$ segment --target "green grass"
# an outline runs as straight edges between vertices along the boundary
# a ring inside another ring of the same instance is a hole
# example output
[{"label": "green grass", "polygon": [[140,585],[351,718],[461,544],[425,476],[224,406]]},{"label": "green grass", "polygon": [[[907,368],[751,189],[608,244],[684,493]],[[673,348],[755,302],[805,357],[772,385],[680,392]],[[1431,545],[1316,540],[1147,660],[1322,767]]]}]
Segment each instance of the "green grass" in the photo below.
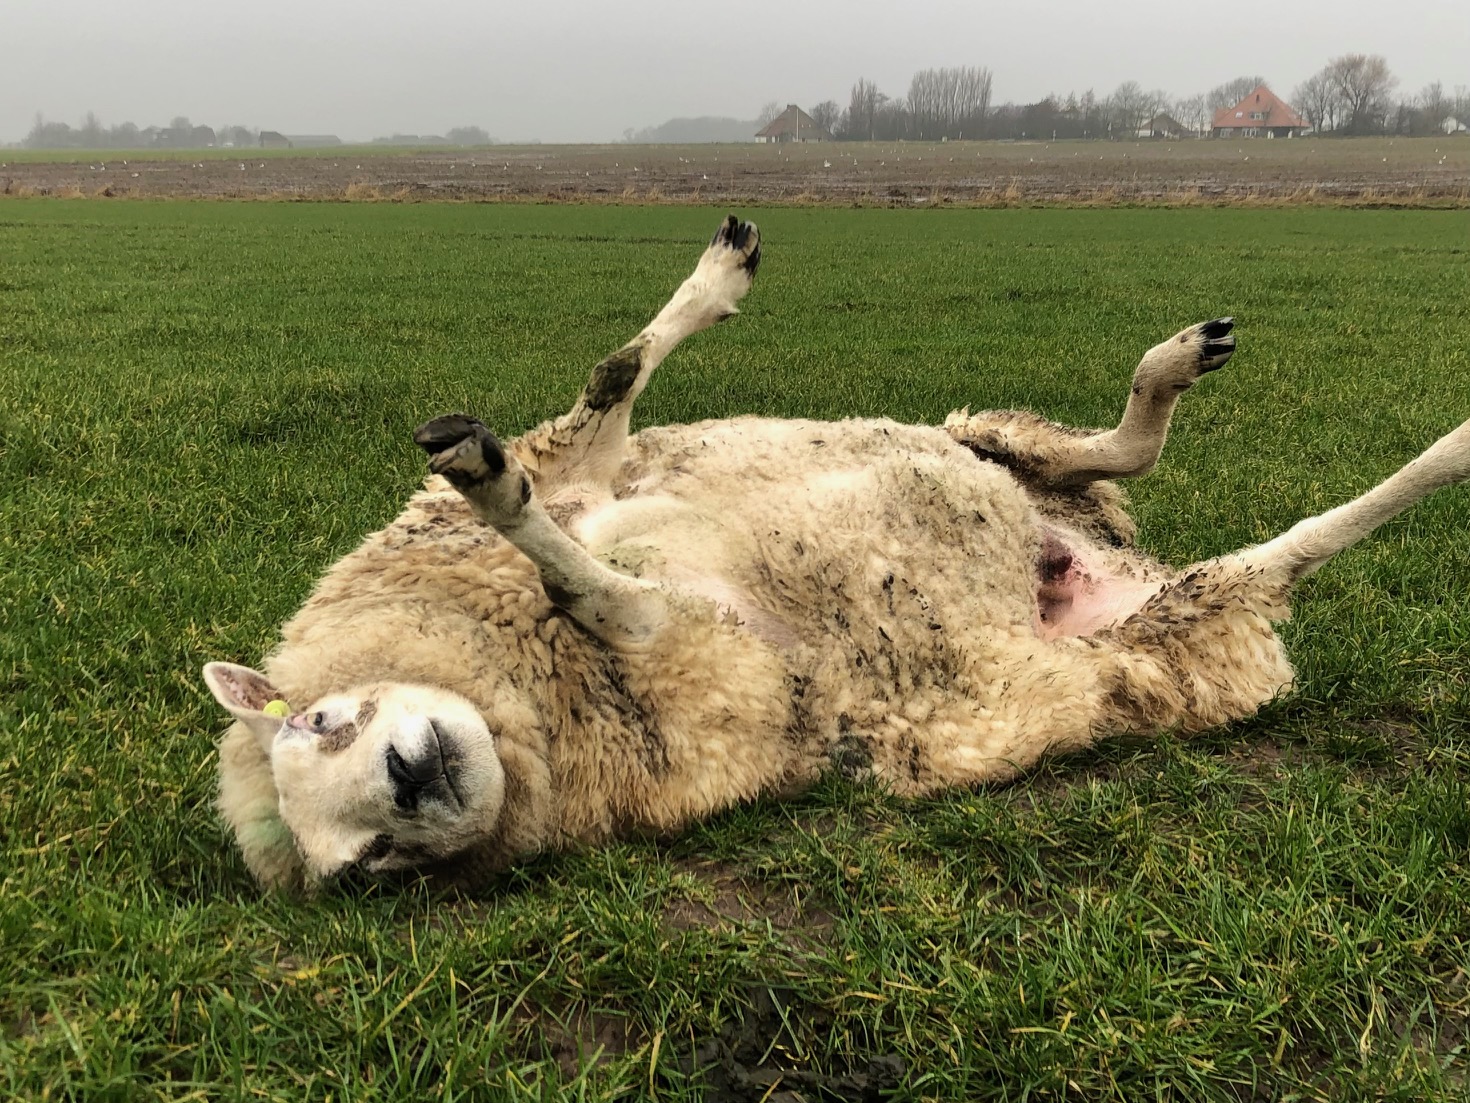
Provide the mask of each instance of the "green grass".
[{"label": "green grass", "polygon": [[[466,408],[511,434],[566,406],[592,362],[642,325],[691,265],[718,212],[680,209],[100,203],[0,201],[0,1097],[32,1099],[396,1099],[700,1097],[684,1069],[728,1046],[732,1069],[707,1076],[710,1097],[761,1099],[778,1067],[842,1078],[889,1054],[905,1060],[902,1096],[968,1100],[1465,1099],[1470,1015],[1470,493],[1445,490],[1304,584],[1287,634],[1302,675],[1300,692],[1247,723],[1190,742],[1112,745],[1004,788],[909,804],[835,781],[794,802],[741,809],[676,839],[543,859],[477,901],[445,899],[418,888],[294,899],[261,897],[212,814],[213,741],[224,723],[197,676],[207,659],[258,660],[325,565],[394,514],[423,471],[408,434],[427,415]],[[1233,312],[1242,351],[1185,399],[1161,469],[1133,488],[1145,544],[1180,562],[1259,540],[1376,482],[1470,413],[1470,216],[1454,212],[1170,211],[832,212],[757,211],[768,241],[762,274],[741,318],[681,348],[639,403],[642,424],[748,412],[936,420],[953,406],[1028,406],[1081,425],[1115,418],[1140,351],[1189,322]],[[610,1060],[577,1068],[565,1042],[580,1031],[608,1045]]]}]

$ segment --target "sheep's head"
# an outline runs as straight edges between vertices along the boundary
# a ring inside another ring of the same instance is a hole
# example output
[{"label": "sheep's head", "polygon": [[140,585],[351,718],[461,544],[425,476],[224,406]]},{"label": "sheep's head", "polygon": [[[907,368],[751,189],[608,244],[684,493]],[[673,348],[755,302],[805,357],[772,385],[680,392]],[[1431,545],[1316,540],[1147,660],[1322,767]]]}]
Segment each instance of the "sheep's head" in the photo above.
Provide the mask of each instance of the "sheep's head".
[{"label": "sheep's head", "polygon": [[[282,696],[264,675],[247,667],[215,662],[204,667],[204,680],[217,700],[238,720],[268,761],[279,824],[265,811],[258,816],[279,831],[283,823],[311,878],[325,879],[355,868],[374,874],[428,867],[445,860],[487,836],[495,828],[504,800],[505,778],[492,734],[480,712],[464,697],[433,687],[392,683],[361,686],[318,699],[299,712],[268,706]],[[230,816],[257,876],[271,859],[260,857],[269,842],[250,838],[249,815]]]}]

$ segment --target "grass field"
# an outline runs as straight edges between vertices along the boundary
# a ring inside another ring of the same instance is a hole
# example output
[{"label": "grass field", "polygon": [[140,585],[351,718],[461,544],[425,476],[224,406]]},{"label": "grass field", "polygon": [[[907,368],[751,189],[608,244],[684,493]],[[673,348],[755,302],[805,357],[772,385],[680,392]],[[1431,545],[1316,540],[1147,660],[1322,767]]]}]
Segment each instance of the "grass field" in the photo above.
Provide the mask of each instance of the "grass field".
[{"label": "grass field", "polygon": [[[896,1097],[980,1100],[1466,1099],[1470,1061],[1470,491],[1444,490],[1303,585],[1287,635],[1301,671],[1300,690],[1247,723],[1191,741],[1113,745],[1002,788],[909,804],[834,780],[798,801],[738,810],[677,839],[543,859],[476,901],[420,891],[262,898],[212,815],[213,741],[224,725],[197,674],[209,658],[257,662],[326,564],[394,514],[423,471],[408,434],[427,415],[465,408],[510,434],[567,405],[592,362],[641,327],[691,265],[719,212],[692,208],[171,204],[0,200],[0,1098],[332,1100],[526,1098],[860,1099],[896,1074]],[[1027,406],[1079,425],[1114,419],[1138,354],[1185,324],[1232,312],[1241,351],[1184,400],[1161,469],[1133,488],[1144,544],[1177,563],[1252,543],[1368,487],[1470,414],[1470,223],[1464,213],[1307,210],[805,211],[759,211],[767,257],[742,317],[694,340],[661,369],[637,411],[643,424],[746,412],[936,420],[954,406]]]}]

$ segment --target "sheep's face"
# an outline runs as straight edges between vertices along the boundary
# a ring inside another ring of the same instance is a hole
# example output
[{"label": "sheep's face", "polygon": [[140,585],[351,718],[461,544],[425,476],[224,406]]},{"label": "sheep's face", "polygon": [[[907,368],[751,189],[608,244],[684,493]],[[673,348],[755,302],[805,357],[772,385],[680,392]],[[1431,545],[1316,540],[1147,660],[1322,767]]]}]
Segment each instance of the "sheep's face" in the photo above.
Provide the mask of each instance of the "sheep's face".
[{"label": "sheep's face", "polygon": [[331,877],[355,867],[373,873],[407,870],[451,857],[495,828],[504,798],[504,777],[492,735],[479,711],[465,698],[433,687],[392,683],[364,686],[321,698],[299,712],[276,715],[266,707],[280,696],[262,673],[231,664],[211,663],[204,670],[205,681],[219,702],[253,732],[268,757],[283,823],[289,828],[309,869],[318,877]]}]

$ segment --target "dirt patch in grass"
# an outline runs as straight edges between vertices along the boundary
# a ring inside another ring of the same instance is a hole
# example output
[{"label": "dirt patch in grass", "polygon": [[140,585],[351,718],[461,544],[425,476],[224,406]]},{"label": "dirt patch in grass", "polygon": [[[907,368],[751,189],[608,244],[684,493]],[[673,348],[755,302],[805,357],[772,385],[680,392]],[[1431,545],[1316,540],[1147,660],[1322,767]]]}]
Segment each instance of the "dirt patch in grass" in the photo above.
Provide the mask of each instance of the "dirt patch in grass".
[{"label": "dirt patch in grass", "polygon": [[668,926],[678,931],[707,930],[728,932],[744,926],[771,927],[789,944],[810,949],[825,942],[835,923],[831,913],[802,896],[795,885],[763,881],[725,863],[713,860],[681,859],[674,862],[675,870],[692,881],[691,893],[665,905],[663,919]]},{"label": "dirt patch in grass", "polygon": [[549,1056],[556,1062],[563,1076],[571,1080],[589,1063],[604,1064],[639,1048],[648,1041],[625,1015],[578,1006],[572,1006],[556,1011],[547,1009],[536,1018],[535,1026],[543,1035]]},{"label": "dirt patch in grass", "polygon": [[761,988],[752,993],[751,1006],[740,1023],[728,1026],[718,1037],[704,1042],[678,1061],[682,1075],[700,1084],[709,1103],[797,1103],[802,1100],[843,1101],[847,1103],[876,1103],[897,1093],[907,1073],[906,1062],[894,1053],[836,1063],[816,1060],[807,1052],[805,1038],[820,1037],[831,1027],[831,1014],[824,1009],[803,1004],[788,992],[775,988]]}]

